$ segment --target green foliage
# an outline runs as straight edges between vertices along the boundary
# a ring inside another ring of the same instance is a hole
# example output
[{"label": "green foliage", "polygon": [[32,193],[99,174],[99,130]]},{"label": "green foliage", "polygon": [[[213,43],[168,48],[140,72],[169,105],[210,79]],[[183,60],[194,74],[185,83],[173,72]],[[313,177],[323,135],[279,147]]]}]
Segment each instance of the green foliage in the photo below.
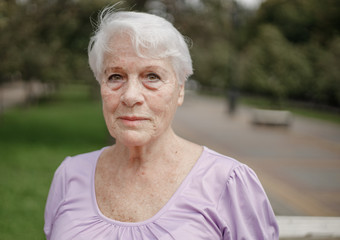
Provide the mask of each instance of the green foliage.
[{"label": "green foliage", "polygon": [[277,26],[278,28],[289,41],[296,43],[304,43],[308,42],[312,39],[323,43],[327,42],[335,36],[339,34],[339,30],[340,14],[339,16],[340,2],[337,0],[326,0],[322,1],[316,0],[267,0],[262,5],[258,12],[255,20],[252,26],[255,27],[268,23]]},{"label": "green foliage", "polygon": [[339,38],[340,2],[335,0],[320,1],[316,0],[266,0],[253,19],[246,27],[247,39],[243,49],[239,66],[237,70],[241,88],[247,92],[258,93],[271,96],[274,102],[280,102],[286,98],[312,102],[331,106],[340,107],[339,91],[340,87],[340,74],[338,66],[340,65]]},{"label": "green foliage", "polygon": [[318,53],[318,57],[315,62],[312,62],[314,67],[314,75],[317,80],[315,83],[315,92],[311,99],[331,105],[336,106],[340,106],[340,68],[339,70],[340,62],[340,35],[331,41],[326,49],[318,47],[314,45],[307,47],[308,51],[310,47],[314,48]]},{"label": "green foliage", "polygon": [[107,144],[108,136],[101,110],[101,102],[89,100],[87,87],[68,87],[54,97],[54,100],[28,109],[12,109],[0,117],[0,197],[1,201],[0,210],[0,239],[12,240],[19,239],[45,239],[43,233],[43,217],[45,203],[53,174],[57,167],[66,156],[73,155],[98,149]]},{"label": "green foliage", "polygon": [[72,1],[58,0],[54,1],[36,0],[28,1],[1,1],[0,8],[0,44],[2,48],[0,55],[2,62],[0,66],[0,83],[6,81],[20,79],[28,81],[34,79],[42,81],[50,81],[59,83],[71,80],[85,82],[93,79],[92,74],[89,69],[87,61],[87,46],[92,30],[90,19],[91,16],[95,18],[98,11],[106,5],[115,2],[110,0],[80,1]]},{"label": "green foliage", "polygon": [[253,40],[251,45],[244,51],[238,70],[240,73],[239,77],[240,87],[249,92],[254,92],[267,95],[272,96],[273,100],[273,104],[280,108],[281,103],[284,98],[288,96],[294,97],[298,97],[301,92],[307,90],[306,86],[312,82],[312,70],[310,67],[308,60],[300,50],[286,40],[275,26],[271,25],[262,25],[259,31],[257,38]]},{"label": "green foliage", "polygon": [[228,85],[231,83],[228,80],[228,75],[230,75],[231,71],[229,63],[233,60],[233,50],[230,45],[226,42],[222,40],[216,40],[208,46],[203,46],[198,43],[192,51],[192,55],[195,61],[194,64],[195,69],[195,73],[194,78],[198,81],[205,86],[207,86],[224,89]]}]

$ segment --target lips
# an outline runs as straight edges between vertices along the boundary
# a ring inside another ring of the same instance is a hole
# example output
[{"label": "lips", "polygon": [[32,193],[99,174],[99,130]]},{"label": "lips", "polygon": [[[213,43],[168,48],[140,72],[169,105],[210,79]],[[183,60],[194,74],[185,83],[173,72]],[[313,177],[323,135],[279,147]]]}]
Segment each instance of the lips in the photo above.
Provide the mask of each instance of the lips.
[{"label": "lips", "polygon": [[137,121],[148,120],[148,118],[137,116],[122,116],[118,118],[124,120],[129,121]]},{"label": "lips", "polygon": [[148,118],[140,116],[121,116],[117,118],[122,122],[122,123],[125,127],[134,128],[140,126],[147,120],[149,120]]}]

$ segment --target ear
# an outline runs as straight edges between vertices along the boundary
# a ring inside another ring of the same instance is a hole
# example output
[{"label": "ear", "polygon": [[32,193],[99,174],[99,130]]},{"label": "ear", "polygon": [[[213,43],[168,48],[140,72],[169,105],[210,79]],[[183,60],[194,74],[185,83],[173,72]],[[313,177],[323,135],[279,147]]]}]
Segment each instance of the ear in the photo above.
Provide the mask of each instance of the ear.
[{"label": "ear", "polygon": [[180,84],[179,87],[178,103],[178,106],[181,106],[183,104],[185,91],[184,89],[184,85],[186,84],[182,83],[184,84]]}]

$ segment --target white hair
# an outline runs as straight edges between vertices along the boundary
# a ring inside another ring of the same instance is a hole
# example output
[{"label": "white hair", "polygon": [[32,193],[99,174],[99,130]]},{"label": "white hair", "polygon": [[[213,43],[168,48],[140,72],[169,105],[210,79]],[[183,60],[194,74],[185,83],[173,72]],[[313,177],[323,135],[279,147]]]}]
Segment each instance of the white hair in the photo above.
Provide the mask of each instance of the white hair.
[{"label": "white hair", "polygon": [[122,11],[116,12],[114,7],[107,7],[100,13],[98,25],[94,35],[91,39],[88,48],[89,64],[98,82],[102,82],[100,78],[103,71],[104,54],[110,51],[109,44],[112,37],[118,34],[127,34],[130,38],[137,55],[141,57],[159,59],[169,58],[180,84],[183,84],[193,72],[192,66],[192,62],[187,43],[187,39],[169,22],[163,18],[152,14],[126,11]]}]

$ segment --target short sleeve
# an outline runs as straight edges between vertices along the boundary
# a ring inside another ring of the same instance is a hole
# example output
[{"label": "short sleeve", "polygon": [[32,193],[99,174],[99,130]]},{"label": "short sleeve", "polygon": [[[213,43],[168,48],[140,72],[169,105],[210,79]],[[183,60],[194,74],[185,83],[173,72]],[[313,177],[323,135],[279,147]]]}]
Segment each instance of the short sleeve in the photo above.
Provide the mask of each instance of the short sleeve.
[{"label": "short sleeve", "polygon": [[45,219],[44,230],[47,240],[49,240],[51,235],[52,228],[57,212],[63,201],[66,191],[66,179],[65,181],[66,176],[65,172],[66,158],[58,168],[55,172],[49,191],[49,192],[45,208],[45,212],[44,217]]},{"label": "short sleeve", "polygon": [[224,239],[233,240],[279,240],[279,232],[277,222],[271,206],[262,186],[256,175],[250,168],[245,165],[239,165],[232,172],[226,184],[226,188],[222,194],[218,203],[218,210],[225,225],[223,232]]}]

